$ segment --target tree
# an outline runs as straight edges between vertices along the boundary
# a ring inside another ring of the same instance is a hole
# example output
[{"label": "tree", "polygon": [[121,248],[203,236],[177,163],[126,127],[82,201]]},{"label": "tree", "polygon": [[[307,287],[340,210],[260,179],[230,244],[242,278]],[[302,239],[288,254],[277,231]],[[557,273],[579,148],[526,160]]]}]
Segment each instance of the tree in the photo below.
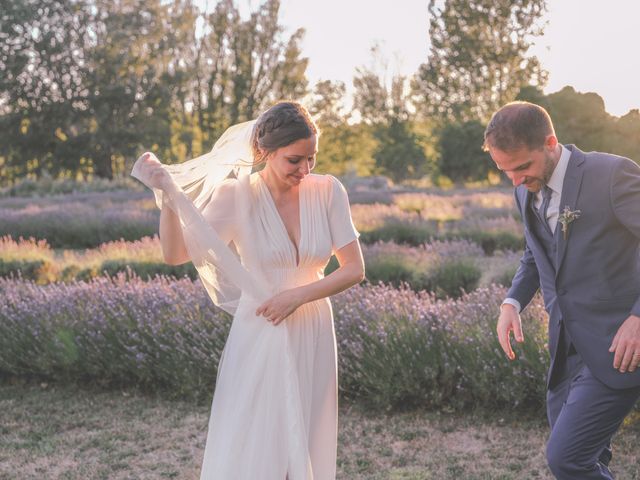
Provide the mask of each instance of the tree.
[{"label": "tree", "polygon": [[391,117],[386,125],[377,127],[374,134],[379,143],[379,147],[374,154],[377,166],[396,182],[418,177],[426,173],[427,160],[419,138],[412,128],[412,124],[408,121],[403,121],[395,117]]},{"label": "tree", "polygon": [[314,117],[315,121],[325,127],[343,125],[349,117],[345,111],[344,101],[346,96],[346,86],[342,81],[321,80],[314,86],[309,109],[310,114]]},{"label": "tree", "polygon": [[314,88],[311,96],[309,110],[316,121],[321,131],[317,161],[317,169],[323,172],[339,176],[352,174],[364,176],[373,174],[376,170],[373,155],[377,147],[377,142],[373,136],[370,128],[364,124],[352,124],[352,114],[346,112],[344,101],[346,93],[346,88],[343,82],[333,82],[329,80],[318,81]]},{"label": "tree", "polygon": [[166,54],[171,53],[167,46],[173,33],[167,12],[168,6],[162,5],[161,1],[121,0],[117,2],[106,0],[94,0],[95,14],[91,28],[96,40],[86,49],[88,60],[87,87],[89,91],[85,124],[86,144],[86,154],[92,161],[96,176],[112,178],[115,171],[124,171],[126,162],[134,159],[141,143],[151,140],[160,147],[168,148],[170,137],[170,113],[172,106],[171,94],[167,87],[170,61]]},{"label": "tree", "polygon": [[561,143],[574,143],[584,150],[594,150],[615,152],[614,137],[614,118],[606,112],[603,99],[595,93],[578,93],[572,87],[568,86],[557,92],[548,95],[547,99],[549,107],[549,113],[554,123],[556,133]]},{"label": "tree", "polygon": [[442,131],[439,142],[440,152],[440,172],[455,181],[470,181],[487,178],[488,173],[492,170],[492,162],[488,154],[482,150],[484,138],[484,125],[476,120],[472,120],[458,124],[447,124]]},{"label": "tree", "polygon": [[613,152],[631,159],[640,164],[640,110],[634,108],[615,122],[615,136],[613,140],[615,147]]},{"label": "tree", "polygon": [[545,0],[447,0],[442,8],[437,8],[437,0],[429,0],[431,50],[427,62],[421,65],[413,83],[416,104],[421,106],[421,113],[426,117],[431,117],[443,124],[449,121],[462,122],[475,119],[486,122],[494,111],[505,103],[514,100],[521,87],[528,85],[542,86],[546,81],[546,74],[542,69],[537,58],[527,54],[534,38],[543,33],[539,23],[545,9]]},{"label": "tree", "polygon": [[397,182],[425,174],[429,170],[424,146],[425,140],[418,135],[416,129],[414,109],[410,99],[407,76],[394,75],[387,87],[386,74],[386,64],[380,60],[378,48],[374,47],[372,51],[377,66],[367,68],[363,67],[358,68],[353,82],[355,87],[354,100],[354,109],[359,115],[363,124],[369,127],[378,145],[373,155],[377,169]]},{"label": "tree", "polygon": [[304,34],[304,29],[298,29],[288,38],[283,38],[283,28],[278,22],[280,2],[276,0],[266,0],[247,20],[243,20],[238,9],[232,0],[221,0],[211,14],[204,15],[206,30],[202,38],[195,41],[196,90],[195,95],[198,125],[206,142],[219,136],[225,128],[231,124],[254,118],[269,105],[280,99],[298,99],[305,95],[307,88],[306,70],[308,59],[301,57],[300,43]]},{"label": "tree", "polygon": [[[126,170],[143,148],[160,152],[164,161],[183,160],[201,153],[230,124],[254,117],[267,105],[281,98],[300,98],[306,91],[306,59],[302,58],[299,46],[303,31],[299,30],[286,39],[278,22],[279,1],[267,0],[244,21],[231,0],[220,1],[212,13],[200,13],[190,0],[117,0],[26,0],[22,2],[3,1],[0,17],[0,162],[3,174],[13,178],[27,174],[38,175],[45,170],[55,175],[91,174],[109,178]],[[204,20],[205,34],[195,37],[195,24],[199,16]]]},{"label": "tree", "polygon": [[0,17],[0,156],[4,157],[6,166],[5,174],[12,178],[29,174],[38,175],[44,170],[56,173],[79,168],[82,148],[72,138],[77,127],[79,112],[86,107],[87,90],[85,85],[84,46],[87,37],[90,14],[84,3],[71,1],[64,2],[53,0],[26,0],[22,2],[3,2]]}]

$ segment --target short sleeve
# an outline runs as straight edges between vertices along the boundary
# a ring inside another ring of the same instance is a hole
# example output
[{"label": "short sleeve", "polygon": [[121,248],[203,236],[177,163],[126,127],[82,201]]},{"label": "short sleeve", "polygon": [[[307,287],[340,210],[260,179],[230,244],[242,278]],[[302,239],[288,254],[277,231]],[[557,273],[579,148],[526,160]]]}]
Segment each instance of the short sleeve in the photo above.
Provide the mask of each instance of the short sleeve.
[{"label": "short sleeve", "polygon": [[236,211],[236,199],[235,192],[238,180],[234,179],[227,179],[215,188],[210,201],[206,205],[202,211],[203,216],[207,222],[216,232],[224,242],[229,243],[236,237],[235,227],[237,218]]},{"label": "short sleeve", "polygon": [[346,190],[339,180],[334,177],[329,175],[331,186],[328,205],[328,215],[329,225],[332,243],[332,248],[334,252],[357,239],[360,236],[352,221],[348,197]]}]

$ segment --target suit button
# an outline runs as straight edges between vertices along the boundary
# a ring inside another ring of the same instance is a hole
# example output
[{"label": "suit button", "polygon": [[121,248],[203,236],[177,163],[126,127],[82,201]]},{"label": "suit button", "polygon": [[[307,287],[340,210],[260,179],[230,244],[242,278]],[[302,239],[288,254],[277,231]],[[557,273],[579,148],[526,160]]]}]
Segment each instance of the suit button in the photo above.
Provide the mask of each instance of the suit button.
[{"label": "suit button", "polygon": [[559,292],[557,292],[559,296],[563,296],[567,294],[567,290],[563,288],[562,288],[557,291]]}]

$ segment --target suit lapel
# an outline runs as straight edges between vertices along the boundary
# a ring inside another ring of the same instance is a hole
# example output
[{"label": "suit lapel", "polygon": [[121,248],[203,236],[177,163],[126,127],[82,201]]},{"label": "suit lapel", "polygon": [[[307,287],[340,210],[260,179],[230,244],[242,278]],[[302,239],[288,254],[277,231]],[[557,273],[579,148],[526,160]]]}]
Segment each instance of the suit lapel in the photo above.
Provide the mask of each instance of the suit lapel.
[{"label": "suit lapel", "polygon": [[538,221],[534,216],[533,218],[532,204],[534,201],[534,195],[525,188],[523,188],[522,202],[524,206],[524,213],[523,217],[525,222],[525,225],[530,232],[532,232],[532,222]]},{"label": "suit lapel", "polygon": [[548,258],[544,255],[540,256],[540,252],[544,252],[544,248],[536,232],[533,222],[539,222],[532,209],[535,196],[524,187],[518,187],[517,193],[521,210],[521,214],[525,226],[529,233],[529,236],[533,243],[529,243],[529,248],[534,251],[539,253],[535,256],[538,258]]},{"label": "suit lapel", "polygon": [[[561,215],[566,206],[571,210],[576,210],[577,199],[579,195],[584,171],[583,164],[585,159],[583,152],[573,145],[566,146],[571,152],[563,184],[561,199],[559,206],[559,214]],[[562,225],[559,221],[555,233],[555,239],[557,243],[556,276],[560,270],[566,252],[567,246],[571,233],[571,225],[569,225],[565,241],[565,236],[562,232]]]}]

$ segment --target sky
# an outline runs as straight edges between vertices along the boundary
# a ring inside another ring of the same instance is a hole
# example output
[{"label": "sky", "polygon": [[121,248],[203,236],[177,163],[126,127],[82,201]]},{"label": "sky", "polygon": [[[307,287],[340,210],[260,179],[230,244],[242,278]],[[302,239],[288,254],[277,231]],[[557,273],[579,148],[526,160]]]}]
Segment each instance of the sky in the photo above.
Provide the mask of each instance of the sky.
[{"label": "sky", "polygon": [[[548,0],[547,23],[544,36],[538,38],[530,51],[538,57],[549,74],[549,80],[544,93],[556,92],[568,84],[580,92],[596,92],[604,99],[607,112],[620,117],[633,108],[640,108],[640,0]],[[414,74],[427,57],[429,49],[427,0],[281,0],[281,22],[290,33],[300,26],[307,30],[302,44],[303,54],[309,58],[307,73],[311,86],[320,79],[341,80],[350,88],[357,66],[370,66],[372,61],[371,51],[372,45],[379,45],[382,55],[388,59],[388,73]],[[255,9],[261,2],[257,0],[245,0],[238,3]]]}]

